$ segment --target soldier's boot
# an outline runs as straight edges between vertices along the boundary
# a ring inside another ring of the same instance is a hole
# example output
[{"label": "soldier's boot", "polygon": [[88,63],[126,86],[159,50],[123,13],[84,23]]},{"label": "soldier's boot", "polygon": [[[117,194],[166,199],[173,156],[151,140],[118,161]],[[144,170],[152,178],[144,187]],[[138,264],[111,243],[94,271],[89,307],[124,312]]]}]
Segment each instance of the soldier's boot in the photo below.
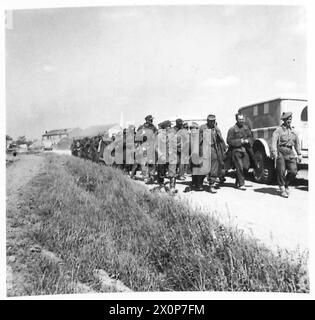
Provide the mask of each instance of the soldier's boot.
[{"label": "soldier's boot", "polygon": [[164,182],[164,178],[162,177],[158,177],[157,180],[158,184],[158,188],[161,189],[165,187]]},{"label": "soldier's boot", "polygon": [[176,183],[176,179],[177,178],[174,177],[170,178],[170,190],[169,190],[171,194],[174,194],[178,192],[179,191],[175,189]]},{"label": "soldier's boot", "polygon": [[284,198],[288,198],[289,197],[284,186],[280,186],[280,196]]},{"label": "soldier's boot", "polygon": [[192,175],[192,182],[191,184],[192,190],[196,190],[198,187],[198,176],[196,175]]},{"label": "soldier's boot", "polygon": [[137,178],[135,177],[137,172],[137,168],[138,168],[137,164],[134,164],[131,169],[130,178],[134,180]]},{"label": "soldier's boot", "polygon": [[215,189],[215,185],[213,181],[210,181],[209,184],[209,192],[213,194],[217,193],[217,190]]},{"label": "soldier's boot", "polygon": [[226,171],[225,169],[221,169],[221,172],[219,178],[219,184],[222,185],[226,182],[226,178],[225,177]]},{"label": "soldier's boot", "polygon": [[204,178],[203,176],[197,175],[196,178],[196,186],[195,190],[198,191],[202,191],[204,190],[203,186],[203,182]]},{"label": "soldier's boot", "polygon": [[196,175],[192,175],[192,177],[191,184],[184,189],[185,194],[187,192],[189,192],[195,190],[196,186]]},{"label": "soldier's boot", "polygon": [[237,177],[236,177],[234,186],[236,187],[234,188],[238,188],[240,185]]},{"label": "soldier's boot", "polygon": [[164,188],[165,188],[164,179],[164,177],[159,177],[157,178],[158,186],[156,186],[150,190],[151,192],[160,191]]},{"label": "soldier's boot", "polygon": [[146,184],[154,184],[154,177],[153,176],[149,176],[147,180]]},{"label": "soldier's boot", "polygon": [[289,187],[287,184],[285,187],[285,191],[289,197],[290,194]]}]

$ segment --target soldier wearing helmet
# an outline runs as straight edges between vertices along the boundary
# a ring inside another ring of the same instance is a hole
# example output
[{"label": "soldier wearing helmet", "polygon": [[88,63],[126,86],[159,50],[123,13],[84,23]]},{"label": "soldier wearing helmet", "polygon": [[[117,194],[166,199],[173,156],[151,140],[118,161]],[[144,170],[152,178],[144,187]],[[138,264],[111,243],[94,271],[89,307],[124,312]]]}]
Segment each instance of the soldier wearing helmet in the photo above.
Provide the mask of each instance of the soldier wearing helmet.
[{"label": "soldier wearing helmet", "polygon": [[302,156],[301,155],[300,141],[298,136],[295,130],[291,125],[292,119],[292,112],[284,112],[281,117],[282,122],[283,121],[282,125],[273,132],[271,148],[271,153],[276,162],[276,166],[277,180],[280,190],[280,195],[285,198],[289,198],[289,186],[295,178],[297,173],[297,160],[294,152],[294,148],[298,156],[298,161],[301,161]]}]

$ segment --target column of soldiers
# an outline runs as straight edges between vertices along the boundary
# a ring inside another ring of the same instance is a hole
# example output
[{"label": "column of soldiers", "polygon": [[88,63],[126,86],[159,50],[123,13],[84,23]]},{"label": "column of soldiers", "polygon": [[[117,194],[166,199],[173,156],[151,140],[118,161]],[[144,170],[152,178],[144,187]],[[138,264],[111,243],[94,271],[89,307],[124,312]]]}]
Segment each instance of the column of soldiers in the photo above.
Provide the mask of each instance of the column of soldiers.
[{"label": "column of soldiers", "polygon": [[[208,183],[208,189],[210,193],[216,193],[225,180],[225,173],[232,168],[236,170],[235,188],[246,191],[245,182],[245,176],[250,166],[257,167],[253,149],[253,136],[250,127],[246,124],[244,114],[235,114],[236,124],[228,130],[226,145],[216,120],[216,116],[209,114],[206,123],[200,126],[194,121],[190,127],[181,119],[177,119],[174,128],[170,120],[166,120],[158,124],[158,129],[154,126],[152,114],[145,117],[145,123],[136,130],[135,126],[130,126],[121,133],[110,137],[107,132],[96,136],[73,140],[71,147],[72,155],[98,163],[109,165],[122,170],[129,175],[132,179],[136,179],[136,174],[140,169],[143,180],[148,184],[158,183],[156,189],[164,188],[172,194],[176,193],[176,180],[185,181],[187,173],[191,173],[191,183],[184,191],[203,191],[205,177]],[[297,172],[296,159],[293,152],[294,147],[300,159],[301,155],[298,136],[291,127],[292,113],[282,114],[283,125],[274,132],[272,144],[272,155],[276,162],[277,179],[281,192],[281,196],[287,198],[289,194],[289,185],[294,179]],[[165,183],[165,177],[169,177],[169,187]]]}]

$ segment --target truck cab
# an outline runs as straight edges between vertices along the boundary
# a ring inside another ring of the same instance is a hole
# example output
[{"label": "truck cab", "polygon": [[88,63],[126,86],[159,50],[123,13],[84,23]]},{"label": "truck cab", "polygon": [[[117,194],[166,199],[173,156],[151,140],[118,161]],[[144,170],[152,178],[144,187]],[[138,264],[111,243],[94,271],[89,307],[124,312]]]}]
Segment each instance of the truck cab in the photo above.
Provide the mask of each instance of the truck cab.
[{"label": "truck cab", "polygon": [[271,158],[271,143],[273,132],[282,124],[281,117],[282,113],[290,111],[293,113],[292,121],[292,125],[298,134],[300,139],[302,156],[302,162],[298,166],[299,170],[304,169],[308,170],[308,104],[306,99],[296,98],[279,97],[274,99],[269,100],[241,107],[238,111],[245,115],[246,121],[252,131],[254,139],[253,148],[257,165],[253,172],[255,181],[263,183],[269,183],[273,182],[275,175],[275,162]]}]

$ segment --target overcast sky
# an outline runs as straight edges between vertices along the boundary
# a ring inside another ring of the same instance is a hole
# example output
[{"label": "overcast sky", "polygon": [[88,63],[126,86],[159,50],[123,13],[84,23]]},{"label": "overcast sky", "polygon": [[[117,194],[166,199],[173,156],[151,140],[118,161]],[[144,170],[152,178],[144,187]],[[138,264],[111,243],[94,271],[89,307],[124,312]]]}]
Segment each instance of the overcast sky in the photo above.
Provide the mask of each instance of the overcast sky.
[{"label": "overcast sky", "polygon": [[271,98],[285,92],[306,93],[306,13],[302,6],[209,6],[185,6],[117,7],[17,10],[12,13],[12,26],[6,30],[6,132],[15,138],[20,135],[38,139],[45,130],[80,127],[119,122],[122,112],[126,122],[142,123],[146,114],[152,114],[158,121],[190,114],[204,119],[209,113],[215,114],[225,136],[228,127],[234,124],[234,114],[240,106]]}]

